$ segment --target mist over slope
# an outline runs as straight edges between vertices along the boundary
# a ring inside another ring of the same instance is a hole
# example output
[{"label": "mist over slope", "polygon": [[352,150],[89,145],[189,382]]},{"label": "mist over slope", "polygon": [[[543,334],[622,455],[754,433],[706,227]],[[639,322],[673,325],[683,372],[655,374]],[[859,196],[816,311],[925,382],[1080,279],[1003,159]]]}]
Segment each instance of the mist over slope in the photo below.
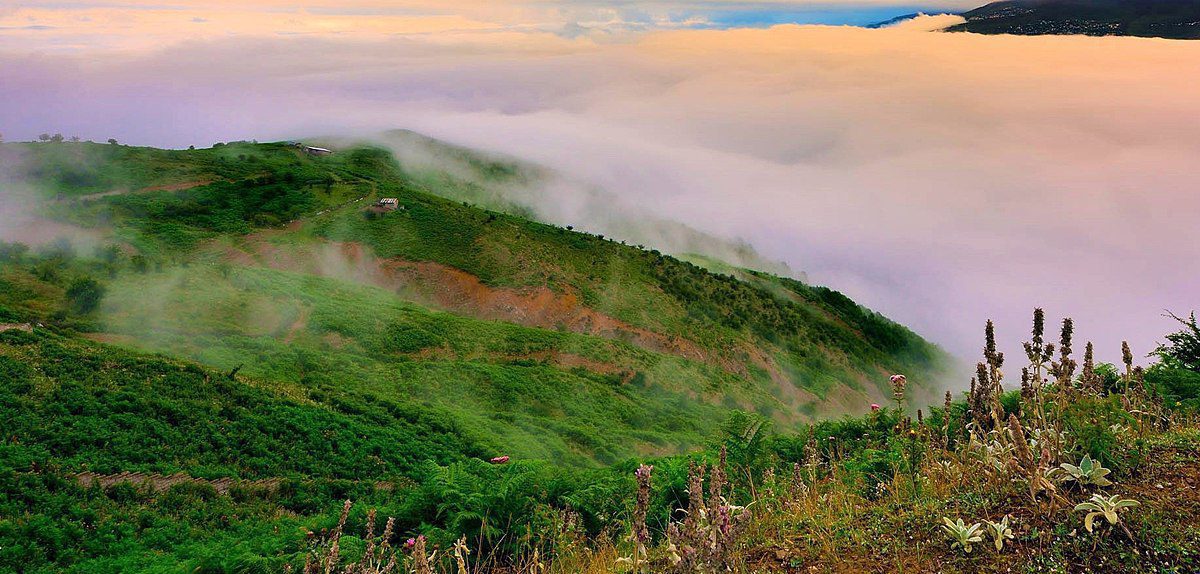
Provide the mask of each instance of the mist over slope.
[{"label": "mist over slope", "polygon": [[605,234],[629,243],[647,246],[674,255],[696,254],[718,259],[736,267],[747,268],[804,279],[804,273],[793,271],[786,263],[765,258],[744,240],[728,240],[696,229],[682,223],[653,216],[601,188],[571,179],[563,174],[529,162],[449,144],[409,130],[393,130],[371,139],[393,151],[407,173],[434,193],[491,209],[589,232]]},{"label": "mist over slope", "polygon": [[[950,360],[938,349],[904,328],[830,290],[753,272],[708,256],[695,259],[723,275],[656,251],[471,205],[465,193],[488,192],[467,176],[395,159],[384,149],[363,146],[340,148],[331,157],[313,157],[290,145],[237,143],[196,150],[169,150],[68,142],[55,144],[3,144],[25,155],[19,174],[41,200],[34,203],[37,218],[84,230],[98,239],[84,249],[56,240],[5,263],[3,305],[37,318],[74,324],[98,340],[176,355],[294,388],[319,402],[347,393],[414,402],[450,412],[459,423],[483,429],[492,448],[527,457],[554,458],[588,464],[611,462],[637,452],[678,452],[698,443],[732,410],[751,411],[785,428],[816,417],[858,411],[887,397],[886,375],[904,371],[926,397],[937,393]],[[63,310],[72,281],[92,277],[107,290],[96,311],[79,316]],[[462,155],[501,184],[519,186],[511,164]],[[398,197],[400,209],[383,213],[366,208],[380,197]]]}]

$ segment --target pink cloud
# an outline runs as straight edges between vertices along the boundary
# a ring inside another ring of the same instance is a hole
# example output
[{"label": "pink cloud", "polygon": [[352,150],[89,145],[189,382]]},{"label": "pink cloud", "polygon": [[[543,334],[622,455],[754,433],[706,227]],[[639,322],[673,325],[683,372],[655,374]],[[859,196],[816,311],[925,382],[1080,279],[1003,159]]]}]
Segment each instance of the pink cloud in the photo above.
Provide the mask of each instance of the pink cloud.
[{"label": "pink cloud", "polygon": [[1074,315],[1080,336],[1096,340],[1102,358],[1113,359],[1123,337],[1141,354],[1172,324],[1158,317],[1163,309],[1188,312],[1200,291],[1200,242],[1195,241],[1200,117],[1200,43],[1125,38],[1011,37],[847,28],[782,26],[768,30],[688,31],[648,34],[613,43],[567,39],[539,32],[457,33],[424,37],[248,39],[192,42],[161,50],[100,56],[0,55],[1,92],[0,125],[10,136],[47,131],[179,146],[242,138],[280,138],[317,133],[363,133],[404,126],[461,143],[527,157],[608,189],[650,214],[682,220],[715,233],[746,238],[766,252],[962,353],[974,355],[985,318],[996,318],[1003,339],[1022,337],[1033,305],[1044,306],[1052,316]]}]

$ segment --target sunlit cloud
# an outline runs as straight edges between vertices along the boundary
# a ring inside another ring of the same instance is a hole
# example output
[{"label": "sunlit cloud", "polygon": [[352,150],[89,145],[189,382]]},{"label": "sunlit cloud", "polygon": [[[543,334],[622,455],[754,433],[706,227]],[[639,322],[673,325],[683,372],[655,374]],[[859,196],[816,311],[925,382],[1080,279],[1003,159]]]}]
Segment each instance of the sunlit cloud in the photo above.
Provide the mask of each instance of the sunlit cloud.
[{"label": "sunlit cloud", "polygon": [[160,48],[184,40],[287,35],[344,36],[362,40],[391,36],[460,32],[547,32],[570,38],[593,36],[599,39],[626,38],[627,34],[668,29],[759,27],[785,23],[868,24],[918,10],[956,10],[971,7],[961,0],[904,1],[900,0],[746,1],[717,1],[695,0],[636,2],[621,0],[469,0],[450,3],[427,0],[354,0],[347,2],[316,0],[301,4],[271,0],[253,2],[177,0],[171,2],[124,0],[116,2],[79,2],[36,1],[0,10],[0,48],[29,48],[54,51]]}]

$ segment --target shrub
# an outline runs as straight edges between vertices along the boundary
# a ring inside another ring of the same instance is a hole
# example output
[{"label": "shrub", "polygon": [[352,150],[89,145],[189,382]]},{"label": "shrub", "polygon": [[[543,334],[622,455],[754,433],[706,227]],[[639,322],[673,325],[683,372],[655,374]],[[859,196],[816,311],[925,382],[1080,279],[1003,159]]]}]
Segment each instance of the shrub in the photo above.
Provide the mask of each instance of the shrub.
[{"label": "shrub", "polygon": [[97,309],[105,293],[105,288],[92,278],[80,278],[72,282],[65,293],[70,310],[76,314],[85,315],[90,313]]}]

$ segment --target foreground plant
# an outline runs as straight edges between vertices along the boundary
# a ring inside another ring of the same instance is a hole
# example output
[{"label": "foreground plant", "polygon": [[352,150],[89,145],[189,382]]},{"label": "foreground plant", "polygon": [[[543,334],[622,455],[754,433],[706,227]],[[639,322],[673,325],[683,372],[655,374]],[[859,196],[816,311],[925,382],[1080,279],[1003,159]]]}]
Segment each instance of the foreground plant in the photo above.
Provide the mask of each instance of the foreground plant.
[{"label": "foreground plant", "polygon": [[703,481],[706,468],[704,464],[693,464],[689,472],[688,491],[688,502],[683,521],[671,523],[667,530],[667,551],[671,568],[669,572],[679,573],[727,571],[731,565],[733,549],[752,515],[747,508],[731,504],[724,495],[727,486],[726,463],[726,449],[722,447],[718,463],[710,468],[707,500],[703,488]]},{"label": "foreground plant", "polygon": [[982,536],[983,526],[980,522],[968,525],[959,517],[956,521],[952,521],[944,516],[942,528],[946,535],[951,541],[951,548],[961,548],[965,554],[969,554],[973,544],[981,543],[983,539]]},{"label": "foreground plant", "polygon": [[1002,551],[1006,540],[1011,540],[1015,538],[1010,526],[1010,515],[1005,515],[1000,522],[986,521],[987,532],[992,539],[997,552]]},{"label": "foreground plant", "polygon": [[[352,503],[348,500],[344,502],[337,526],[328,536],[318,540],[315,548],[308,554],[303,571],[304,574],[390,574],[398,571],[398,553],[390,546],[389,541],[393,533],[394,519],[390,517],[381,536],[376,537],[375,531],[376,515],[374,509],[368,512],[365,540],[366,546],[361,562],[344,565],[340,564],[340,546],[345,526]],[[418,567],[414,570],[420,574],[431,573],[427,563],[423,571]],[[419,547],[423,556],[424,540],[421,536]],[[290,566],[286,571],[290,572]]]},{"label": "foreground plant", "polygon": [[1094,486],[1103,487],[1111,485],[1111,481],[1105,478],[1111,471],[1098,462],[1093,460],[1090,456],[1085,454],[1078,466],[1067,463],[1061,463],[1060,468],[1066,475],[1065,480],[1073,481],[1083,486]]},{"label": "foreground plant", "polygon": [[1089,533],[1093,532],[1094,520],[1097,516],[1104,516],[1110,525],[1116,525],[1121,521],[1117,512],[1123,508],[1134,507],[1140,505],[1137,501],[1130,499],[1122,499],[1119,495],[1105,496],[1098,494],[1093,494],[1090,501],[1078,504],[1074,507],[1074,511],[1089,511],[1084,520],[1084,527]]},{"label": "foreground plant", "polygon": [[635,477],[637,484],[637,496],[634,511],[630,539],[634,544],[634,554],[630,557],[623,557],[618,559],[618,563],[631,565],[634,574],[640,574],[646,566],[647,554],[647,547],[651,539],[646,522],[646,518],[650,502],[651,478],[653,466],[642,464],[635,472]]}]

